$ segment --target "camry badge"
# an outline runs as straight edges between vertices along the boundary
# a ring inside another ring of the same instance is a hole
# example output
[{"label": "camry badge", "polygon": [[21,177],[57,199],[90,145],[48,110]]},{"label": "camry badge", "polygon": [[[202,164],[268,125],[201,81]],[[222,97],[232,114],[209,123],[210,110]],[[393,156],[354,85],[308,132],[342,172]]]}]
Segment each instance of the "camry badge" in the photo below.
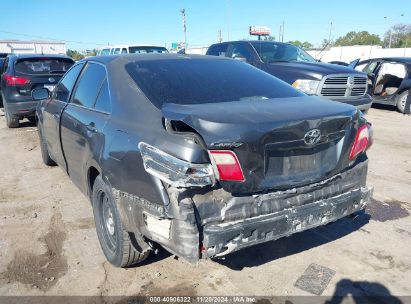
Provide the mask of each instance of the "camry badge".
[{"label": "camry badge", "polygon": [[313,129],[309,131],[304,135],[304,141],[306,145],[313,145],[317,143],[320,140],[321,136],[321,131],[318,129]]}]

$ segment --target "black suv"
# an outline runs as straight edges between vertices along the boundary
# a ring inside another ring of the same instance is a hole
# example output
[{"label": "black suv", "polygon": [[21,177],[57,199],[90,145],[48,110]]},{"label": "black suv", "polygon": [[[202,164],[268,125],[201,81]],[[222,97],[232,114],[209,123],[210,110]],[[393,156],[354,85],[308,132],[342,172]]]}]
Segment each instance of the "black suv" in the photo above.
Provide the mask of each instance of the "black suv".
[{"label": "black suv", "polygon": [[347,67],[323,63],[316,60],[303,50],[291,44],[267,41],[236,41],[232,42],[227,42],[211,45],[206,53],[207,55],[222,56],[244,61],[290,84],[301,91],[309,95],[315,95],[353,105],[362,111],[367,112],[371,105],[372,101],[367,92],[367,75]]},{"label": "black suv", "polygon": [[[6,58],[8,54],[9,53],[0,53],[0,71],[2,71],[3,65]],[[2,98],[0,93],[0,108],[4,107],[3,106],[3,103]],[[0,89],[1,91],[1,87]]]},{"label": "black suv", "polygon": [[20,55],[14,54],[10,54],[6,59],[1,70],[1,95],[4,105],[4,109],[7,126],[11,128],[19,127],[19,120],[26,118],[34,122],[35,113],[37,102],[32,99],[32,90],[40,88],[46,88],[51,91],[62,76],[75,62],[70,57],[63,55],[51,55],[29,54]]}]

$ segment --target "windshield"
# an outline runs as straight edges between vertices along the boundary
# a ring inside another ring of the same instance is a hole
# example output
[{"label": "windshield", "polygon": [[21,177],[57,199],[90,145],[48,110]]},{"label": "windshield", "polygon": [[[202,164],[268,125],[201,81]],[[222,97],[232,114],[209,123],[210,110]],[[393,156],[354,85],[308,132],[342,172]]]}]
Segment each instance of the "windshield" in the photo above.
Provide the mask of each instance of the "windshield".
[{"label": "windshield", "polygon": [[252,44],[255,49],[263,62],[267,63],[280,62],[302,61],[307,62],[316,62],[316,60],[311,56],[303,50],[293,45],[280,43],[254,42]]},{"label": "windshield", "polygon": [[74,61],[70,59],[60,58],[32,58],[28,59],[19,60],[15,65],[15,71],[18,73],[34,75],[39,74],[54,74],[52,73],[60,74],[64,74],[74,63]]},{"label": "windshield", "polygon": [[129,52],[130,54],[137,53],[168,53],[167,49],[163,47],[156,47],[144,46],[141,46],[137,47],[129,47]]},{"label": "windshield", "polygon": [[137,61],[126,64],[125,68],[131,77],[151,102],[160,109],[164,103],[187,104],[213,103],[233,101],[250,101],[263,102],[268,99],[275,98],[297,97],[304,95],[286,83],[262,71],[242,62],[232,60],[183,58],[178,60]]}]

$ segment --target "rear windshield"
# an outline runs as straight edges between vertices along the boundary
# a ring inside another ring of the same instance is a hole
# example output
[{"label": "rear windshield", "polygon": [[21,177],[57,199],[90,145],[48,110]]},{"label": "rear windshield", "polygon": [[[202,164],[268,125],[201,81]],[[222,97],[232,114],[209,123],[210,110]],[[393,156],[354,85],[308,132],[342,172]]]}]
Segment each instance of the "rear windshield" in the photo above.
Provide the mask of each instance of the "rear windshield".
[{"label": "rear windshield", "polygon": [[295,97],[304,95],[286,83],[246,63],[232,60],[182,58],[173,60],[143,61],[134,62],[126,64],[126,70],[139,87],[155,106],[161,108],[164,103],[187,104],[217,103],[222,102],[245,100],[254,100],[259,101],[274,98]]},{"label": "rear windshield", "polygon": [[26,59],[17,61],[15,65],[15,71],[18,73],[34,75],[41,74],[64,74],[75,62],[69,59],[59,58],[48,58],[50,59],[42,58],[38,59],[37,57],[32,59]]},{"label": "rear windshield", "polygon": [[154,47],[144,46],[142,47],[129,47],[129,52],[130,54],[137,53],[168,53],[167,49],[163,47]]},{"label": "rear windshield", "polygon": [[0,72],[2,68],[5,60],[5,58],[0,58]]}]

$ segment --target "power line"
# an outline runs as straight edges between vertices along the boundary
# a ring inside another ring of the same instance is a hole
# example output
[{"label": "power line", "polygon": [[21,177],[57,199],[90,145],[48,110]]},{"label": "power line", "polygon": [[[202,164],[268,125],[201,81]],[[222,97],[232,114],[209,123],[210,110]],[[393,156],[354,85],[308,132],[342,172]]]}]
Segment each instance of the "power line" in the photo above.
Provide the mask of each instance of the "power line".
[{"label": "power line", "polygon": [[105,44],[93,42],[89,42],[70,40],[58,39],[49,37],[32,35],[19,33],[12,32],[0,30],[0,33],[11,34],[11,35],[22,36],[31,38],[42,39],[51,40],[61,42],[72,43],[90,45],[95,45],[104,46]]}]

